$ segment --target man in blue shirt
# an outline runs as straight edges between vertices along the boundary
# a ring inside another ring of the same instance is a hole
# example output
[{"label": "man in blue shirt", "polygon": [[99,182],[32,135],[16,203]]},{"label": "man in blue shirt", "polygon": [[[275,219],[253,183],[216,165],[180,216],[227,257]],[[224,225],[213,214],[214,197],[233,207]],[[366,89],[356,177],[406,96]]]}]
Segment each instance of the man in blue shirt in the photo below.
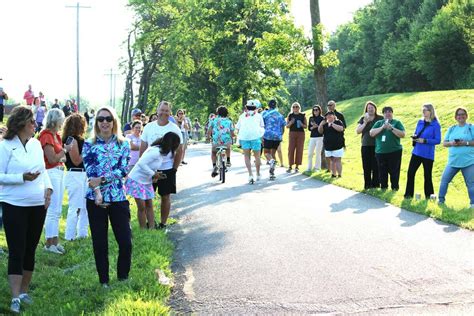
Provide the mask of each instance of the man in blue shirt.
[{"label": "man in blue shirt", "polygon": [[285,120],[282,114],[280,114],[276,108],[277,104],[276,100],[271,99],[268,104],[269,106],[269,110],[263,112],[262,116],[264,121],[265,127],[265,131],[263,137],[263,141],[264,153],[266,158],[270,163],[270,177],[273,178],[276,163],[275,160],[275,154],[282,139],[282,138],[286,124]]}]

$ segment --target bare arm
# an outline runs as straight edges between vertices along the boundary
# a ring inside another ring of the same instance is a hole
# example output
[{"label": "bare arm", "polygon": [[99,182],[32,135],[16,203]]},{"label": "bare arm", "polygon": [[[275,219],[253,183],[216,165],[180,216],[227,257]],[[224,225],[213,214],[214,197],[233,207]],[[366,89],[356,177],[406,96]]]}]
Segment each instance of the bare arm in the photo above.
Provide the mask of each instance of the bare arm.
[{"label": "bare arm", "polygon": [[62,150],[57,154],[56,154],[52,145],[48,144],[44,147],[44,153],[46,157],[46,158],[50,164],[54,164],[59,162],[65,155],[64,151]]},{"label": "bare arm", "polygon": [[140,145],[140,149],[139,156],[141,157],[143,153],[148,147],[148,143],[142,140]]},{"label": "bare arm", "polygon": [[70,158],[74,165],[79,165],[83,160],[81,154],[80,156],[78,145],[76,140],[74,139],[72,143],[71,142],[72,147],[69,153]]},{"label": "bare arm", "polygon": [[173,169],[177,170],[181,162],[183,147],[183,146],[184,145],[180,144],[174,155],[173,168]]}]

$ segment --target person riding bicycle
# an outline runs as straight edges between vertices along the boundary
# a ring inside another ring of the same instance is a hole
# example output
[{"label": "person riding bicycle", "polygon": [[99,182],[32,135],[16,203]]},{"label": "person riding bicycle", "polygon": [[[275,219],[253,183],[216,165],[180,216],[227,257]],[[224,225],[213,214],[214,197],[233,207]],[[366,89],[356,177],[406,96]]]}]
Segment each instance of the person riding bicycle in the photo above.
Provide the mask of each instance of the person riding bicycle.
[{"label": "person riding bicycle", "polygon": [[[246,105],[244,112],[240,116],[236,128],[238,131],[238,137],[241,147],[244,152],[244,157],[249,176],[249,183],[253,184],[255,180],[260,181],[260,167],[261,163],[260,159],[261,145],[261,139],[264,133],[264,122],[262,117],[257,110],[262,104],[257,100],[249,100]],[[252,150],[254,152],[256,171],[256,177],[254,180],[250,158]]]},{"label": "person riding bicycle", "polygon": [[231,167],[230,156],[230,148],[232,144],[232,140],[234,137],[234,125],[232,121],[228,117],[228,109],[224,106],[219,106],[216,111],[217,115],[214,119],[209,121],[209,127],[207,133],[208,138],[212,138],[212,144],[211,157],[213,168],[211,175],[213,177],[217,176],[218,172],[218,168],[216,165],[216,154],[218,150],[217,148],[221,146],[226,146],[226,155],[227,159],[226,163],[226,167]]},{"label": "person riding bicycle", "polygon": [[263,137],[263,145],[265,156],[270,165],[270,178],[274,178],[274,172],[276,164],[275,154],[281,142],[284,131],[284,127],[286,126],[286,122],[282,114],[278,112],[276,100],[273,99],[268,102],[269,110],[263,112],[262,116],[264,121],[265,127],[265,131]]}]

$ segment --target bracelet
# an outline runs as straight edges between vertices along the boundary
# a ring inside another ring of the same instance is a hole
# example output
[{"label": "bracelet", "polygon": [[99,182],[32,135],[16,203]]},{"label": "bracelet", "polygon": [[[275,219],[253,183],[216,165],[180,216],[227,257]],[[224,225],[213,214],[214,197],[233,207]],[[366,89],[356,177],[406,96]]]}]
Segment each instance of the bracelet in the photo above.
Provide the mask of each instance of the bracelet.
[{"label": "bracelet", "polygon": [[98,189],[100,190],[100,186],[98,186],[93,189],[94,191]]},{"label": "bracelet", "polygon": [[467,140],[466,142],[466,146],[469,146],[469,142]]}]

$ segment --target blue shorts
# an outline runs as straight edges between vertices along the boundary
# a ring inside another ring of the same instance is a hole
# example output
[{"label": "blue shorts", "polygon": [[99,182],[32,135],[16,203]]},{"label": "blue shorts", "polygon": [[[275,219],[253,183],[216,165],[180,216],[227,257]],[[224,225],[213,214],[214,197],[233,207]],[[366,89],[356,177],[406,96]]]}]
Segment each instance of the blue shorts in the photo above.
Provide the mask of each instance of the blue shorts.
[{"label": "blue shorts", "polygon": [[247,150],[260,151],[261,149],[261,139],[259,138],[260,139],[250,140],[240,140],[240,144],[242,149]]}]

